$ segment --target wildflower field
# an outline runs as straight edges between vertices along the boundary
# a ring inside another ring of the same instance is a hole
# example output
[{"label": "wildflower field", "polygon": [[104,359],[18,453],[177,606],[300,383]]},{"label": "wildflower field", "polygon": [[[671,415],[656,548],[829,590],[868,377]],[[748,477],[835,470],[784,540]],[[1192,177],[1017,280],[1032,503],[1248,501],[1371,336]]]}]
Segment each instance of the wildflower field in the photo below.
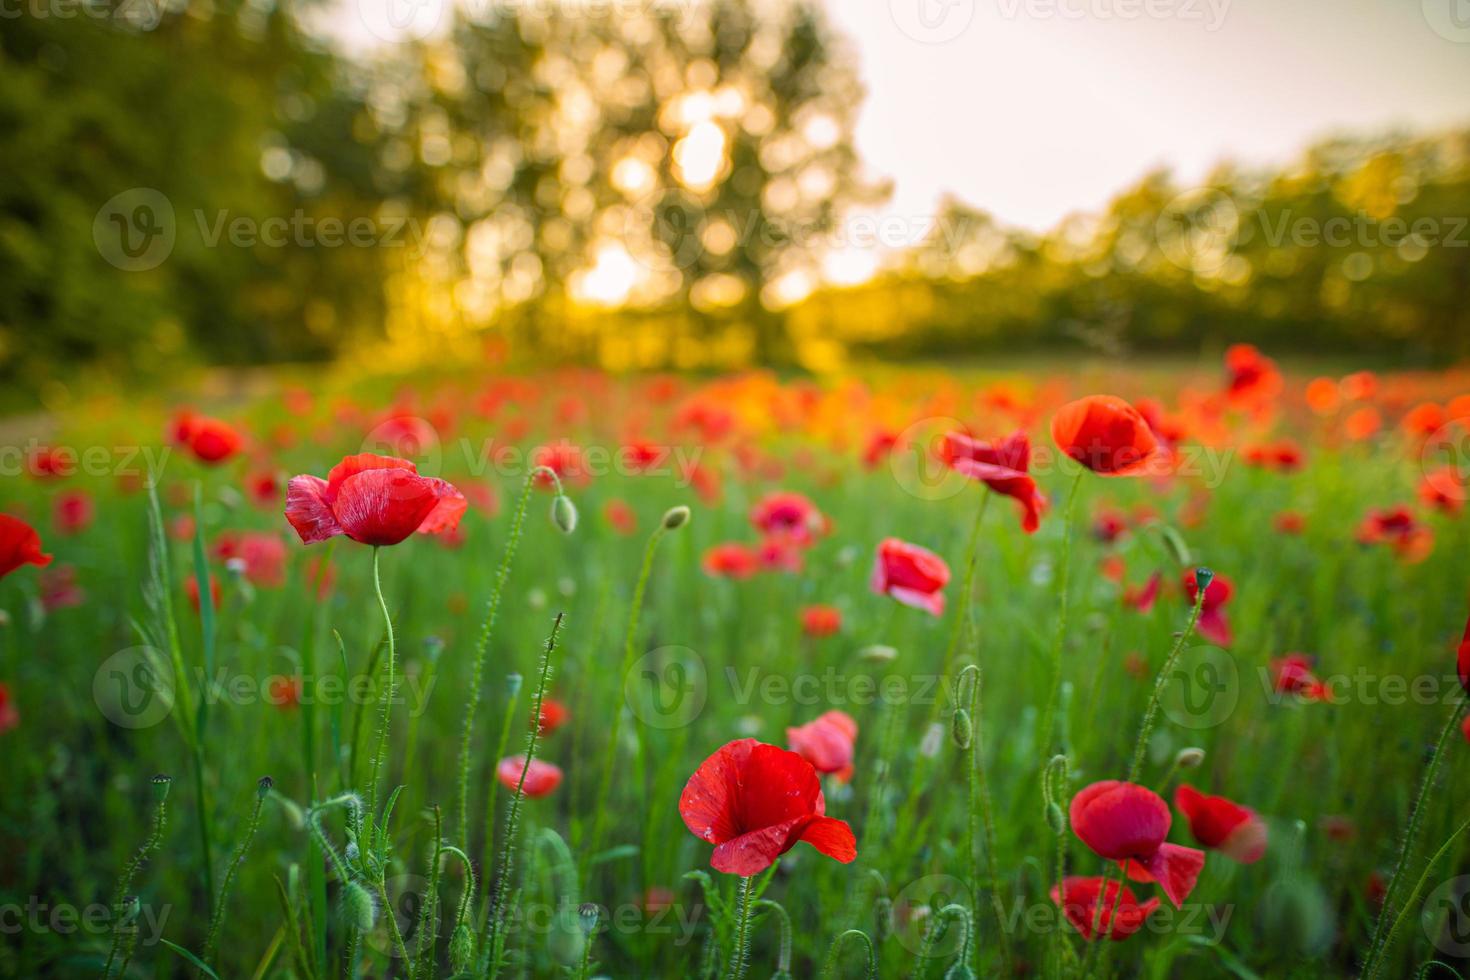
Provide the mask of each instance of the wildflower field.
[{"label": "wildflower field", "polygon": [[518,375],[469,368],[415,377],[260,376],[179,396],[112,394],[6,425],[0,547],[0,975],[223,978],[480,977],[1463,976],[1470,957],[1469,745],[1470,614],[1470,372],[1375,373],[1283,365],[1240,345],[1207,362],[1134,367],[1038,364],[1003,371],[911,367],[812,379],[765,374],[619,377],[584,369]]}]

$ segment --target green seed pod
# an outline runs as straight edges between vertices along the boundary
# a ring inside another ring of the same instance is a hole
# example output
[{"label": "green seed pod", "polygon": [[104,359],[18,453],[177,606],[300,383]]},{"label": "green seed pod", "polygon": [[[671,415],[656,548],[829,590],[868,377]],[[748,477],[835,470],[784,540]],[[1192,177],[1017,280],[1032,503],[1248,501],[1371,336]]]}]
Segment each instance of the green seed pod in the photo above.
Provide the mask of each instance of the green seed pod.
[{"label": "green seed pod", "polygon": [[455,974],[461,974],[467,972],[475,955],[475,940],[473,932],[466,922],[460,922],[453,932],[449,945],[448,955],[451,967]]},{"label": "green seed pod", "polygon": [[600,918],[601,908],[595,903],[589,902],[582,904],[579,908],[579,923],[584,932],[590,935],[596,932]]},{"label": "green seed pod", "polygon": [[158,774],[151,778],[151,783],[156,801],[161,803],[167,798],[172,780],[170,776],[163,774]]},{"label": "green seed pod", "polygon": [[377,911],[375,902],[371,894],[359,882],[353,881],[348,883],[343,893],[343,915],[347,922],[362,932],[370,932],[374,926]]},{"label": "green seed pod", "polygon": [[570,534],[575,531],[578,520],[578,512],[571,499],[559,493],[553,500],[551,510],[551,519],[554,525],[565,534]]},{"label": "green seed pod", "polygon": [[973,726],[969,712],[964,708],[956,708],[952,717],[951,733],[954,743],[961,749],[969,748],[972,740]]},{"label": "green seed pod", "polygon": [[689,507],[681,505],[669,509],[664,515],[662,521],[663,527],[667,530],[675,530],[689,522],[692,513]]},{"label": "green seed pod", "polygon": [[1060,805],[1055,802],[1050,802],[1046,809],[1047,820],[1054,833],[1059,834],[1063,833],[1066,829],[1067,825],[1067,819]]},{"label": "green seed pod", "polygon": [[1202,593],[1208,589],[1214,578],[1214,574],[1212,570],[1203,566],[1199,566],[1195,572],[1195,579],[1198,590]]},{"label": "green seed pod", "polygon": [[273,787],[273,778],[267,775],[260,778],[257,784],[257,797],[262,799],[270,792]]},{"label": "green seed pod", "polygon": [[1187,747],[1180,750],[1176,756],[1176,765],[1182,769],[1189,769],[1196,768],[1202,764],[1206,754],[1203,749],[1196,747]]}]

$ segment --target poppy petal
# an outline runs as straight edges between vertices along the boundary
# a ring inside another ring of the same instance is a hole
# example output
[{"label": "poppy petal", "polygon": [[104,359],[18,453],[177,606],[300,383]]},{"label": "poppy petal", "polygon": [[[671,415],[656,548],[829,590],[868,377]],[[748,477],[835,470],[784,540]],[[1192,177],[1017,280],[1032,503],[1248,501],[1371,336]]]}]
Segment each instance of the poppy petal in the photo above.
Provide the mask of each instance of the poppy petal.
[{"label": "poppy petal", "polygon": [[849,824],[843,820],[822,816],[811,821],[803,832],[800,839],[810,844],[820,852],[843,863],[850,863],[856,858],[856,840]]},{"label": "poppy petal", "polygon": [[361,543],[378,546],[398,544],[416,531],[438,504],[433,482],[401,468],[365,470],[348,477],[337,489],[332,509],[344,533]]},{"label": "poppy petal", "polygon": [[696,836],[710,843],[721,844],[740,835],[735,819],[740,771],[757,742],[753,739],[742,739],[726,744],[703,762],[687,782],[679,800],[679,810],[688,829]]},{"label": "poppy petal", "polygon": [[765,870],[788,849],[793,833],[811,818],[804,817],[794,820],[768,826],[743,834],[717,845],[712,855],[711,866],[724,873],[746,876],[757,874]]},{"label": "poppy petal", "polygon": [[308,544],[328,539],[334,536],[344,533],[336,518],[326,497],[329,487],[327,481],[311,475],[302,475],[291,478],[288,484],[285,516],[304,543]]},{"label": "poppy petal", "polygon": [[1143,866],[1158,883],[1165,894],[1176,907],[1180,906],[1193,889],[1205,862],[1205,853],[1200,850],[1166,843],[1159,846],[1158,850],[1142,860]]},{"label": "poppy petal", "polygon": [[437,501],[433,509],[417,529],[419,533],[430,534],[438,534],[452,531],[457,528],[468,507],[468,502],[461,492],[452,485],[441,479],[429,479]]},{"label": "poppy petal", "polygon": [[356,455],[346,457],[329,471],[327,481],[331,488],[330,496],[334,497],[348,478],[364,471],[379,469],[404,469],[417,474],[416,464],[404,459],[370,453],[361,453]]}]

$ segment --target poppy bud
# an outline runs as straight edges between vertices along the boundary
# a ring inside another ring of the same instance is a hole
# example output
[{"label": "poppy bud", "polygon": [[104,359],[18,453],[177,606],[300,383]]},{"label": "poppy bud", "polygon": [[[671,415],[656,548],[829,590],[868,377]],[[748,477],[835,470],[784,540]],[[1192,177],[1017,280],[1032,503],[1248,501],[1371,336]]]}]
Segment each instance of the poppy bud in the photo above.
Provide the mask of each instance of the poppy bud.
[{"label": "poppy bud", "polygon": [[961,749],[969,748],[972,738],[972,723],[969,712],[964,708],[956,708],[952,717],[951,733],[954,743]]},{"label": "poppy bud", "polygon": [[156,801],[160,803],[164,802],[168,795],[172,780],[170,776],[163,774],[158,774],[151,778],[151,783],[153,788]]},{"label": "poppy bud", "polygon": [[581,927],[586,934],[590,935],[596,932],[600,916],[600,907],[595,903],[590,902],[582,904],[579,908],[579,920]]},{"label": "poppy bud", "polygon": [[1214,578],[1214,572],[1210,569],[1201,565],[1195,572],[1195,579],[1197,588],[1200,593],[1207,592],[1211,583]]},{"label": "poppy bud", "polygon": [[870,645],[858,650],[858,657],[863,661],[876,664],[892,662],[897,656],[897,651],[893,647],[884,645]]},{"label": "poppy bud", "polygon": [[1055,802],[1050,802],[1046,809],[1046,814],[1047,820],[1053,832],[1060,835],[1066,830],[1066,816],[1059,804]]},{"label": "poppy bud", "polygon": [[1204,760],[1206,752],[1202,749],[1197,747],[1187,747],[1180,750],[1176,756],[1175,764],[1180,768],[1191,769],[1200,766]]},{"label": "poppy bud", "polygon": [[273,786],[273,778],[267,775],[260,778],[257,784],[257,792],[258,798],[263,799],[271,790]]},{"label": "poppy bud", "polygon": [[458,975],[467,972],[475,954],[475,942],[473,933],[466,922],[460,922],[453,932],[449,945],[448,955],[452,970]]},{"label": "poppy bud", "polygon": [[570,498],[559,494],[553,500],[551,510],[551,519],[555,526],[565,534],[570,534],[574,532],[578,522],[578,512]]},{"label": "poppy bud", "polygon": [[343,911],[346,921],[363,933],[370,932],[374,926],[377,911],[375,902],[371,894],[359,882],[353,881],[347,884],[343,894]]},{"label": "poppy bud", "polygon": [[662,519],[662,525],[667,530],[674,530],[689,522],[691,515],[690,507],[681,505],[667,510]]},{"label": "poppy bud", "polygon": [[348,862],[355,864],[360,860],[360,848],[356,841],[349,841],[346,846],[345,851],[345,855]]}]

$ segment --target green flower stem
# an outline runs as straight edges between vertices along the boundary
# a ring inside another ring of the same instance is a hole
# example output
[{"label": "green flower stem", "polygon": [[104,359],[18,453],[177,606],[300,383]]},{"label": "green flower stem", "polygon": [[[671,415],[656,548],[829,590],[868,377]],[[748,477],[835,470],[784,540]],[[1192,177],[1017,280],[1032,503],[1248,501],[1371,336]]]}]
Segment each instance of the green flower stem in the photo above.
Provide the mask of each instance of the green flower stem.
[{"label": "green flower stem", "polygon": [[[112,904],[113,913],[120,916],[134,877],[149,857],[160,845],[166,822],[166,795],[157,801],[152,829],[148,837],[126,866],[115,885]],[[115,928],[110,951],[103,975],[104,980],[112,976],[112,967],[120,950],[123,933],[122,928]]]},{"label": "green flower stem", "polygon": [[1052,669],[1052,683],[1042,720],[1040,740],[1043,759],[1049,758],[1052,753],[1054,733],[1053,728],[1060,697],[1063,676],[1062,655],[1068,621],[1070,600],[1070,578],[1074,537],[1074,515],[1085,468],[1079,467],[1070,487],[1064,522],[1064,541],[1060,575],[1060,604],[1050,652],[1050,662]]},{"label": "green flower stem", "polygon": [[[495,832],[495,817],[499,786],[499,780],[492,777],[489,781],[489,794],[486,807],[485,822],[485,836],[482,863],[481,867],[489,867],[493,852]],[[520,686],[518,682],[508,699],[493,760],[504,758],[517,708]],[[488,919],[492,880],[490,874],[482,875],[481,886],[485,914]]]},{"label": "green flower stem", "polygon": [[971,726],[970,764],[967,768],[969,799],[968,854],[971,862],[971,886],[977,905],[981,891],[980,863],[975,857],[976,844],[983,824],[986,871],[984,881],[996,919],[1002,962],[1002,975],[1010,975],[1010,938],[1002,913],[998,870],[996,862],[996,843],[992,804],[984,755],[982,728],[982,694],[983,672],[978,666],[971,664],[961,670],[961,679],[970,674],[969,703]]},{"label": "green flower stem", "polygon": [[224,917],[225,904],[230,887],[245,859],[258,829],[262,809],[270,788],[268,777],[259,784],[255,802],[247,822],[245,834],[226,869],[215,904],[201,958],[207,964],[211,962],[218,936]]},{"label": "green flower stem", "polygon": [[743,980],[748,970],[749,950],[749,925],[752,904],[751,895],[751,886],[752,878],[748,876],[741,876],[738,888],[736,932],[730,964],[730,980]]},{"label": "green flower stem", "polygon": [[1179,634],[1169,655],[1157,676],[1137,739],[1127,781],[1136,782],[1140,777],[1149,739],[1155,727],[1162,693],[1182,652],[1183,648],[1196,629],[1208,589],[1199,587],[1193,608],[1185,630]]},{"label": "green flower stem", "polygon": [[1375,928],[1362,975],[1369,980],[1378,974],[1392,931],[1385,932],[1400,882],[1406,871],[1420,832],[1425,808],[1448,744],[1469,702],[1462,698],[1453,708],[1439,736],[1434,752],[1426,769],[1410,817],[1408,826],[1403,837],[1395,869],[1385,892],[1383,904]]},{"label": "green flower stem", "polygon": [[1454,843],[1470,826],[1470,818],[1457,827],[1426,864],[1423,872],[1414,889],[1395,918],[1392,926],[1385,937],[1372,966],[1372,971],[1364,974],[1366,980],[1372,980],[1381,970],[1382,962],[1392,948],[1396,937],[1410,911],[1417,906],[1433,870],[1445,856]]},{"label": "green flower stem", "polygon": [[860,940],[866,955],[866,980],[876,980],[877,976],[876,954],[872,940],[865,932],[857,929],[848,929],[836,937],[830,947],[820,977],[824,980],[829,980],[837,975],[837,969],[844,944],[850,937]]},{"label": "green flower stem", "polygon": [[470,847],[468,815],[468,789],[474,721],[481,702],[484,664],[503,595],[520,542],[530,495],[538,474],[548,474],[555,484],[558,496],[562,493],[562,486],[555,472],[545,466],[536,466],[529,472],[523,485],[495,582],[482,624],[473,661],[469,693],[462,730],[460,748],[456,830],[462,837],[466,848]]},{"label": "green flower stem", "polygon": [[[374,845],[376,843],[376,806],[380,775],[386,751],[394,693],[396,662],[395,636],[391,617],[383,594],[379,571],[380,547],[373,546],[373,575],[374,587],[384,621],[387,637],[386,690],[377,741],[371,769],[368,803],[369,825],[372,829]],[[385,834],[387,828],[381,828]]]}]

